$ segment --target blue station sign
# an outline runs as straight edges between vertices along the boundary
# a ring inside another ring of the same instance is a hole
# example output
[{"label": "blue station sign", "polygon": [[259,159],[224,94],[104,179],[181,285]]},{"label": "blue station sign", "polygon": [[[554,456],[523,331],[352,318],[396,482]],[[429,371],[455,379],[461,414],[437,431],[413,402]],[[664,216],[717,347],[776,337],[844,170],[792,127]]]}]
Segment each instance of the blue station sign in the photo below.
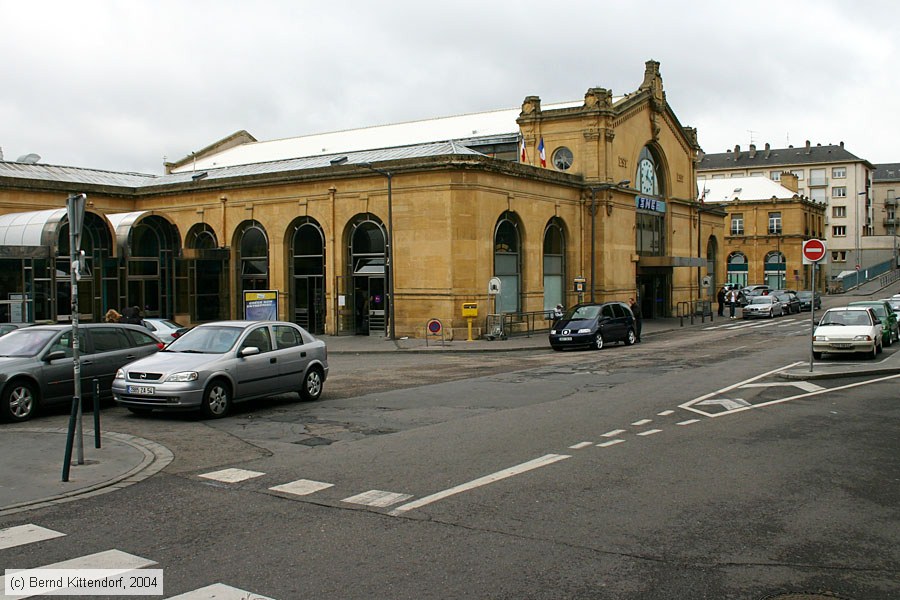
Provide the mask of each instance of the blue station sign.
[{"label": "blue station sign", "polygon": [[636,206],[637,210],[644,210],[665,213],[666,211],[666,205],[665,201],[639,196],[635,196]]}]

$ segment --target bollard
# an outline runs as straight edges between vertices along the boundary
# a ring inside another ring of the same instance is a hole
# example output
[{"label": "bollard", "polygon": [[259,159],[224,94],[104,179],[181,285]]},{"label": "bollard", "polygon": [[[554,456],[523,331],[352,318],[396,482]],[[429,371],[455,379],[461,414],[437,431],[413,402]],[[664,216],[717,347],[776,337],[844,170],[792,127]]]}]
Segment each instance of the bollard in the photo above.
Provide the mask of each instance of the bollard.
[{"label": "bollard", "polygon": [[101,448],[100,419],[100,384],[99,379],[95,378],[93,380],[93,402],[94,424],[94,428],[95,448]]},{"label": "bollard", "polygon": [[62,473],[62,482],[68,482],[72,456],[77,415],[80,400],[76,395],[73,399],[68,428],[66,442],[64,461]]}]

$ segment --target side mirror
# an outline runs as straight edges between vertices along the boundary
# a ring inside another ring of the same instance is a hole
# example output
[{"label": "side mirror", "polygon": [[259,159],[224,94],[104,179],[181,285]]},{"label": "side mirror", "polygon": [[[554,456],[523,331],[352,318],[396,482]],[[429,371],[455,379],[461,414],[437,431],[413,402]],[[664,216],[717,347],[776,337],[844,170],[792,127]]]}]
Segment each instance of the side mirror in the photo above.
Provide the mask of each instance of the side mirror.
[{"label": "side mirror", "polygon": [[243,348],[239,352],[239,356],[244,357],[259,354],[260,352],[259,348],[251,346]]},{"label": "side mirror", "polygon": [[66,358],[66,353],[61,350],[57,350],[51,352],[46,355],[43,360],[46,362],[50,362],[57,359]]}]

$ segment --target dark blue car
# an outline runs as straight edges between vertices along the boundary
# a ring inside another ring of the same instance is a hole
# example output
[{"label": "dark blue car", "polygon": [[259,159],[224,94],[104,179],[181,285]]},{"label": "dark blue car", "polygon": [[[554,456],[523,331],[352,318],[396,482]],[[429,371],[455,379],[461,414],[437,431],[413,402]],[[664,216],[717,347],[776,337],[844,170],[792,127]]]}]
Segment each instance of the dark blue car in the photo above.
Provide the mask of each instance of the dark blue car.
[{"label": "dark blue car", "polygon": [[553,350],[578,347],[601,349],[609,342],[622,342],[628,345],[634,344],[636,340],[634,316],[626,303],[613,301],[602,303],[583,303],[570,308],[551,328],[549,338]]}]

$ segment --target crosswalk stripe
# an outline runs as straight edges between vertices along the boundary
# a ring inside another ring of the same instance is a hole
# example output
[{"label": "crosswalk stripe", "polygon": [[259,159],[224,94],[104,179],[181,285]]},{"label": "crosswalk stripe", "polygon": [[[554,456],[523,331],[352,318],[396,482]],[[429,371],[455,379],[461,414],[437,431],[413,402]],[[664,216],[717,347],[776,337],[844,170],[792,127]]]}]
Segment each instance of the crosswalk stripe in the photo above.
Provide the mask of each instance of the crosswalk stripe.
[{"label": "crosswalk stripe", "polygon": [[220,583],[216,583],[211,585],[188,592],[169,598],[169,600],[271,600],[275,599],[252,592],[247,591]]},{"label": "crosswalk stripe", "polygon": [[[83,556],[61,562],[34,568],[45,569],[111,569],[122,573],[158,564],[154,561],[113,549]],[[16,600],[32,597],[32,595],[20,596],[7,596],[2,593],[6,584],[6,575],[0,578],[0,600]]]},{"label": "crosswalk stripe", "polygon": [[383,508],[412,498],[412,495],[378,490],[372,490],[344,499],[342,502]]},{"label": "crosswalk stripe", "polygon": [[266,473],[236,468],[229,468],[199,475],[200,477],[227,483],[235,483],[264,475]]},{"label": "crosswalk stripe", "polygon": [[58,537],[66,536],[66,534],[55,531],[32,524],[27,524],[0,530],[0,549],[4,549],[37,542]]},{"label": "crosswalk stripe", "polygon": [[334,484],[315,481],[311,480],[302,479],[269,488],[271,490],[296,495],[308,495],[333,486]]}]

